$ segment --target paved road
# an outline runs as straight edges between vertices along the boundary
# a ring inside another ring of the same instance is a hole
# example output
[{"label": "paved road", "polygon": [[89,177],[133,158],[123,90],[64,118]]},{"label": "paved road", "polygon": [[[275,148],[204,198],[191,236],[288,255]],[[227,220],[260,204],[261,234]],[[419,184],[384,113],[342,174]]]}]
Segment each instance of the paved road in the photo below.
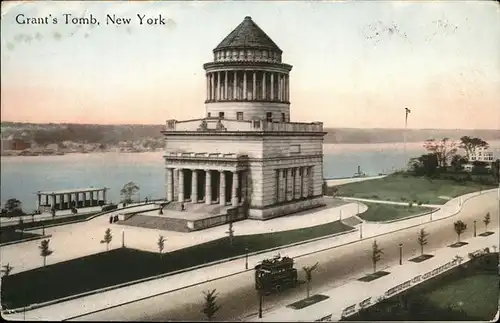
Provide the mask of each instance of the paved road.
[{"label": "paved road", "polygon": [[[162,295],[77,318],[77,320],[122,320],[126,321],[135,320],[153,321],[174,320],[200,320],[204,318],[201,310],[203,303],[203,297],[202,292],[211,289],[216,289],[219,293],[218,302],[222,307],[217,314],[217,320],[236,320],[252,317],[257,313],[258,303],[254,287],[253,272],[249,272]],[[473,219],[477,220],[478,233],[482,232],[483,228],[482,220],[486,212],[490,212],[492,219],[490,227],[498,227],[498,201],[495,193],[488,193],[477,197],[465,203],[461,212],[453,217],[407,229],[377,238],[379,245],[383,248],[385,253],[378,267],[382,269],[399,263],[399,242],[404,244],[403,251],[405,260],[419,253],[419,248],[416,239],[419,230],[423,227],[430,233],[428,245],[424,248],[426,252],[431,252],[456,241],[457,237],[453,229],[453,222],[459,219],[467,223],[468,229],[462,236],[462,241],[473,236]],[[372,239],[301,257],[296,259],[296,267],[300,268],[319,262],[320,266],[313,276],[312,288],[313,292],[318,292],[342,285],[349,281],[372,271],[372,263],[370,257],[371,244]],[[288,290],[280,294],[266,297],[264,305],[264,315],[272,308],[284,306],[305,296],[305,286],[300,286],[295,289]],[[303,279],[302,271],[299,276]]]}]

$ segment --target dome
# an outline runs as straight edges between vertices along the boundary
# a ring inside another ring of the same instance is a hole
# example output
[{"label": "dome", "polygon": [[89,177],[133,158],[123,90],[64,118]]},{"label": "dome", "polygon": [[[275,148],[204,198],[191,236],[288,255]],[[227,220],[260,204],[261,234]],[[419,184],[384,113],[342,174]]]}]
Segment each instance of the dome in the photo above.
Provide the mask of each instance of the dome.
[{"label": "dome", "polygon": [[253,21],[251,17],[247,16],[229,35],[224,38],[221,42],[214,50],[215,51],[231,48],[244,48],[267,49],[281,54],[283,52],[264,31]]}]

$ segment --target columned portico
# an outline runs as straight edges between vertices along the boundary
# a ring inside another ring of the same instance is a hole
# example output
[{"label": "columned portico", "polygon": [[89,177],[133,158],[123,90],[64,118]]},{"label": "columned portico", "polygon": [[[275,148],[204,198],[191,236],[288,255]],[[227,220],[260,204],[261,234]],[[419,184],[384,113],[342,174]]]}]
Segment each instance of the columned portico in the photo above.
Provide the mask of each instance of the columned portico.
[{"label": "columned portico", "polygon": [[[107,188],[89,188],[85,189],[81,189],[63,190],[55,192],[37,192],[38,211],[43,212],[48,212],[52,210],[60,211],[65,210],[70,210],[73,208],[80,208],[98,206],[106,204],[106,192]],[[83,195],[83,200],[80,200],[80,195]],[[102,200],[100,197],[100,192],[102,192]],[[86,197],[88,193],[89,198]]]}]

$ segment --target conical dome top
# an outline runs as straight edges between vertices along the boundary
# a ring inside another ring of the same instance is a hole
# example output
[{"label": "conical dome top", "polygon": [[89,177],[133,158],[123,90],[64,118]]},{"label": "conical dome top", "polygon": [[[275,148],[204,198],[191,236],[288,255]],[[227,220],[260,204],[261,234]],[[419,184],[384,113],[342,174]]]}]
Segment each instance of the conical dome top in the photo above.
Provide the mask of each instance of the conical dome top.
[{"label": "conical dome top", "polygon": [[264,31],[253,21],[251,17],[247,16],[229,35],[225,37],[222,41],[213,51],[230,48],[251,48],[268,49],[274,52],[282,53],[282,51]]}]

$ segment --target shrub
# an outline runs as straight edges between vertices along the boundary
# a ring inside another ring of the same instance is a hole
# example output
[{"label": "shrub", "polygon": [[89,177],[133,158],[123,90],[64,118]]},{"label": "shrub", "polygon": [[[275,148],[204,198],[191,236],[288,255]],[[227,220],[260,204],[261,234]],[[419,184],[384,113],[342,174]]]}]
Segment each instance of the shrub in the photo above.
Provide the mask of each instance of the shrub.
[{"label": "shrub", "polygon": [[408,204],[409,207],[411,208],[413,206],[413,202],[410,201]]},{"label": "shrub", "polygon": [[417,205],[420,206],[423,204],[422,201],[418,201]]}]

